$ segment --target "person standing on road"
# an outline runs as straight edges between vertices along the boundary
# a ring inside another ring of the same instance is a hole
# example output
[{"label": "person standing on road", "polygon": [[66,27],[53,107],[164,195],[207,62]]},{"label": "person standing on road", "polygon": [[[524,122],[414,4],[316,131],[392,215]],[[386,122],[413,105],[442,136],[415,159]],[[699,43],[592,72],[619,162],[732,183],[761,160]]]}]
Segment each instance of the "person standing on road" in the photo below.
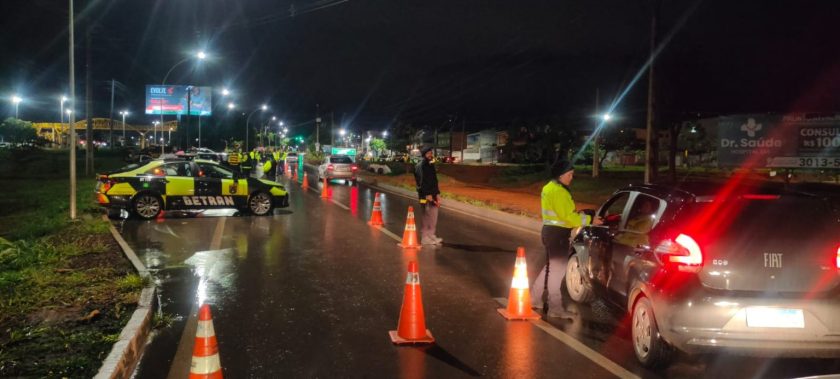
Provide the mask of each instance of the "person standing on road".
[{"label": "person standing on road", "polygon": [[542,188],[541,197],[541,209],[543,224],[541,232],[541,237],[546,253],[546,264],[531,287],[531,299],[535,308],[544,308],[549,317],[561,317],[570,318],[570,314],[564,310],[562,300],[561,287],[565,272],[570,244],[570,237],[573,229],[588,224],[599,225],[603,223],[600,217],[593,219],[589,216],[575,211],[575,204],[568,189],[574,177],[574,167],[569,161],[557,161],[551,168],[551,180]]},{"label": "person standing on road", "polygon": [[424,147],[421,152],[423,159],[416,165],[414,174],[419,198],[423,213],[421,236],[421,244],[426,245],[438,245],[442,244],[443,239],[436,236],[436,227],[440,202],[440,192],[433,157],[433,147]]}]

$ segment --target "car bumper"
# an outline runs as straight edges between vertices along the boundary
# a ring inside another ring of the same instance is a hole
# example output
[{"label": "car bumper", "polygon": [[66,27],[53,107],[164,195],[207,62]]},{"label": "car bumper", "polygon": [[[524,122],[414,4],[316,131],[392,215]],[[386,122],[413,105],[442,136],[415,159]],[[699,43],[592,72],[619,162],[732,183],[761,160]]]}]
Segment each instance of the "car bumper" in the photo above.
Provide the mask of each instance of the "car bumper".
[{"label": "car bumper", "polygon": [[[654,309],[662,336],[674,346],[689,353],[700,353],[724,350],[738,354],[760,356],[789,357],[840,357],[840,319],[836,316],[840,311],[840,298],[796,299],[727,296],[716,296],[705,291],[698,291],[697,295],[676,301],[659,296],[653,296]],[[783,327],[781,318],[771,318],[770,323],[779,323],[771,327],[766,326],[758,327],[748,324],[747,312],[766,308],[801,310],[803,325]]]},{"label": "car bumper", "polygon": [[356,177],[356,172],[352,171],[327,171],[325,175],[327,178],[332,179],[355,179]]},{"label": "car bumper", "polygon": [[289,197],[290,196],[287,195],[283,196],[277,196],[273,197],[273,207],[276,208],[284,208],[289,207]]},{"label": "car bumper", "polygon": [[97,193],[96,196],[100,206],[108,208],[115,208],[128,209],[131,201],[130,196],[116,195],[104,195],[100,193]]}]

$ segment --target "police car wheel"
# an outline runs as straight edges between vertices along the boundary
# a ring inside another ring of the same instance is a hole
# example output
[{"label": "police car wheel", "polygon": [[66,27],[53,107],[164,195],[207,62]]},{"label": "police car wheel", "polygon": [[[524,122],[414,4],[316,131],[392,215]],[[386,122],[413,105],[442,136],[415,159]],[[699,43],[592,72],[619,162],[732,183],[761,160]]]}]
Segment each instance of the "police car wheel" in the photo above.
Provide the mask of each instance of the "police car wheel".
[{"label": "police car wheel", "polygon": [[257,192],[250,197],[248,201],[248,206],[249,210],[252,214],[260,216],[268,214],[272,208],[272,199],[270,195],[264,192]]},{"label": "police car wheel", "polygon": [[137,195],[133,202],[133,213],[144,219],[152,219],[156,217],[160,214],[162,207],[162,201],[158,196],[148,193]]}]

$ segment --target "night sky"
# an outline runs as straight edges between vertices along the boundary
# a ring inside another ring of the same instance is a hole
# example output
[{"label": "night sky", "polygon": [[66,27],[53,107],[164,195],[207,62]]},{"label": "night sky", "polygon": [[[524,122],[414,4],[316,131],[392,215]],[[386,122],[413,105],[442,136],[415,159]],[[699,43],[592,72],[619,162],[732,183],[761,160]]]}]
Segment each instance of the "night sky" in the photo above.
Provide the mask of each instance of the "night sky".
[{"label": "night sky", "polygon": [[[136,122],[150,117],[142,115],[144,85],[159,83],[167,70],[176,62],[203,47],[213,58],[198,65],[184,63],[174,71],[167,83],[230,87],[235,93],[234,102],[251,110],[265,101],[277,115],[298,124],[314,117],[316,102],[323,113],[334,112],[337,123],[342,117],[357,130],[386,128],[394,119],[433,124],[454,114],[476,123],[497,123],[553,117],[586,119],[594,110],[596,88],[600,90],[602,107],[612,101],[632,80],[648,56],[652,1],[603,0],[587,1],[459,1],[329,0],[311,1],[221,0],[76,0],[77,98],[84,99],[85,28],[92,25],[95,116],[108,116],[110,78],[126,85],[117,95],[116,108],[131,108]],[[674,34],[656,61],[659,112],[673,117],[701,113],[829,111],[840,110],[840,31],[836,28],[840,13],[839,1],[664,1],[660,15],[660,40]],[[0,81],[4,117],[14,112],[7,98],[17,92],[28,100],[20,108],[21,118],[43,121],[58,120],[58,96],[68,92],[67,1],[39,0],[1,0]],[[630,125],[643,125],[647,80],[644,75],[615,110]]]}]

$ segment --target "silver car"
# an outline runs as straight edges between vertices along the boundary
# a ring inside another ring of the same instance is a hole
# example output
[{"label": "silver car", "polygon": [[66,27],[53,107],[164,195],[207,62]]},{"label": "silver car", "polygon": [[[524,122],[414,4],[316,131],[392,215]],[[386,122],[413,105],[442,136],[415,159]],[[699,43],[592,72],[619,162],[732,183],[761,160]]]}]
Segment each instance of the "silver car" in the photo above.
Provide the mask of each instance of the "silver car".
[{"label": "silver car", "polygon": [[565,283],[573,300],[587,303],[597,296],[625,308],[629,315],[632,342],[637,359],[645,366],[665,366],[676,349],[691,353],[725,350],[740,354],[788,357],[840,357],[840,213],[838,209],[836,187],[819,192],[765,184],[714,185],[698,183],[684,183],[678,187],[655,185],[632,186],[618,191],[597,212],[605,221],[604,226],[586,226],[573,240]]},{"label": "silver car", "polygon": [[323,163],[318,168],[319,179],[327,178],[328,180],[335,179],[343,179],[350,182],[355,183],[357,179],[358,166],[353,161],[351,157],[347,155],[332,155],[326,157]]}]

